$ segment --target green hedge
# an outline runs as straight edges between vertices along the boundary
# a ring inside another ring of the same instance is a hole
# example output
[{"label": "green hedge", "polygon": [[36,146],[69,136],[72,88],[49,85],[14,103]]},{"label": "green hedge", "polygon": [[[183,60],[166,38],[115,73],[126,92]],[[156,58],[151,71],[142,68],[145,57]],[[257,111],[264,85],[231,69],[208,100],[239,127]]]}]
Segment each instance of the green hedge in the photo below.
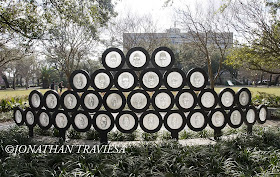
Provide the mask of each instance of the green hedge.
[{"label": "green hedge", "polygon": [[28,96],[19,96],[15,97],[7,98],[1,100],[0,103],[0,113],[4,112],[8,112],[12,110],[16,106],[21,106],[19,107],[24,108],[28,106]]},{"label": "green hedge", "polygon": [[51,154],[47,153],[43,154],[7,154],[4,150],[7,145],[11,145],[30,144],[34,143],[27,138],[27,129],[16,129],[0,132],[0,176],[6,177],[15,176],[112,176],[120,177],[125,176],[168,176],[172,177],[181,176],[280,176],[280,132],[279,128],[268,127],[260,127],[254,126],[253,136],[246,136],[246,134],[238,134],[237,138],[218,142],[214,145],[196,146],[183,146],[174,141],[166,141],[158,144],[152,143],[128,146],[124,154],[78,154],[74,153],[70,154]]},{"label": "green hedge", "polygon": [[255,105],[259,105],[263,104],[269,107],[280,107],[280,97],[273,94],[271,94],[264,92],[258,92],[256,96],[252,98],[252,103]]}]

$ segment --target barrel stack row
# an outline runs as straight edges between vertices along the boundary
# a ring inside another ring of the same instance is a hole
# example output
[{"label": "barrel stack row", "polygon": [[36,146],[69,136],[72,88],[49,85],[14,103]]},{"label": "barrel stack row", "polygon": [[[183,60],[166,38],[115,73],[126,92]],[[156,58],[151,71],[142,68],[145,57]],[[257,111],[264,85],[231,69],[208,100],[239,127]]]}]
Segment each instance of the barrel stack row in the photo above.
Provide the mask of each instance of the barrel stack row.
[{"label": "barrel stack row", "polygon": [[263,123],[268,119],[268,110],[263,104],[256,108],[251,103],[251,92],[246,88],[241,88],[236,93],[230,88],[226,88],[222,90],[218,94],[212,89],[206,88],[208,80],[207,74],[200,68],[191,69],[187,74],[179,68],[173,67],[175,60],[173,52],[169,49],[165,47],[160,47],[155,50],[150,57],[147,51],[139,47],[130,49],[125,57],[122,51],[116,48],[107,49],[102,56],[102,63],[105,69],[97,70],[90,75],[87,71],[81,70],[77,70],[72,73],[69,82],[73,90],[66,91],[60,96],[56,91],[50,90],[43,95],[38,90],[33,90],[29,96],[29,103],[30,107],[24,110],[19,107],[15,108],[14,114],[15,122],[19,125],[25,124],[31,128],[38,124],[43,129],[47,129],[54,125],[54,127],[61,131],[65,131],[71,126],[78,131],[84,132],[90,129],[92,125],[98,131],[105,134],[112,130],[115,125],[120,132],[130,133],[137,129],[138,125],[146,132],[151,133],[159,131],[163,125],[169,131],[174,134],[182,130],[187,126],[194,131],[201,131],[208,125],[215,130],[222,130],[227,124],[234,128],[238,128],[244,123],[250,126],[254,125],[256,121]]}]

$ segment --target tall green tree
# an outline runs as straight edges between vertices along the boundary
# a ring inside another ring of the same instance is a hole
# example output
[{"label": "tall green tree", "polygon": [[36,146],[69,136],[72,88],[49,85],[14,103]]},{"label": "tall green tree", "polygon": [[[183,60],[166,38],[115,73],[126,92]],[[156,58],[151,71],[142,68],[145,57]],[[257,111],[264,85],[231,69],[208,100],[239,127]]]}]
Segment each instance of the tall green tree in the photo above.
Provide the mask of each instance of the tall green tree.
[{"label": "tall green tree", "polygon": [[227,63],[236,67],[240,67],[252,70],[260,71],[272,74],[280,74],[280,15],[279,17],[280,9],[280,2],[278,1],[265,0],[265,1],[256,0],[250,1],[243,1],[239,0],[231,3],[226,7],[231,9],[233,16],[233,25],[232,25],[241,36],[243,41],[236,43],[238,44],[231,52],[227,59],[226,63]]},{"label": "tall green tree", "polygon": [[2,34],[5,33],[13,34],[14,33],[18,34],[23,37],[31,40],[34,39],[47,39],[49,30],[56,27],[57,19],[62,19],[67,21],[71,21],[81,26],[86,26],[94,35],[98,27],[105,25],[112,15],[114,15],[113,8],[114,7],[110,0],[90,0],[86,1],[82,0],[27,0],[29,1],[15,0],[12,1],[8,0],[3,0],[0,4],[0,31]]}]

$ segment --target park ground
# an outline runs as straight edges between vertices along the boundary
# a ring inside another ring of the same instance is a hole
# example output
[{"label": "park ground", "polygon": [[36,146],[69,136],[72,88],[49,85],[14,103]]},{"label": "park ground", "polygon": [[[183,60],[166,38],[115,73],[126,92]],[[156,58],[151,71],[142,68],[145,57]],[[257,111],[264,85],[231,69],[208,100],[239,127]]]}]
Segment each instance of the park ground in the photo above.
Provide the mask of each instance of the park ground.
[{"label": "park ground", "polygon": [[[44,94],[48,89],[32,88],[28,88],[30,89],[20,89],[12,90],[14,89],[1,90],[0,93],[0,100],[2,99],[19,96],[28,96],[31,91],[35,89],[37,89],[42,93]],[[259,86],[257,87],[248,87],[252,94],[252,98],[253,97],[259,92],[265,92],[271,94],[273,94],[277,96],[280,96],[280,87],[273,87]],[[218,94],[223,88],[227,88],[225,87],[220,86],[215,88],[215,90]],[[228,87],[231,88],[236,92],[243,87],[239,87],[235,86],[236,87]],[[65,91],[66,89],[62,90]]]}]

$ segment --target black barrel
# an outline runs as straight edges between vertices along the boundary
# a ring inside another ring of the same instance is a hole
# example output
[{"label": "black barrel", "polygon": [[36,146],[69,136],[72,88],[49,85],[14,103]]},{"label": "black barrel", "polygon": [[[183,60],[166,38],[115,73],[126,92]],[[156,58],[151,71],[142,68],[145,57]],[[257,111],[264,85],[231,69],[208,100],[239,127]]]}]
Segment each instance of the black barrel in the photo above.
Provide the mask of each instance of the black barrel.
[{"label": "black barrel", "polygon": [[150,104],[150,97],[148,93],[143,90],[139,89],[135,90],[132,90],[134,91],[130,92],[127,98],[127,102],[128,106],[132,111],[137,112],[144,112],[149,108]]},{"label": "black barrel", "polygon": [[117,88],[121,91],[125,92],[133,90],[136,86],[138,82],[138,80],[137,76],[133,70],[129,69],[123,69],[119,71],[118,71],[115,76],[114,81],[116,88]]},{"label": "black barrel", "polygon": [[105,69],[111,71],[116,71],[122,68],[125,62],[125,57],[123,53],[120,49],[116,48],[109,48],[104,51],[102,55],[102,63]]},{"label": "black barrel", "polygon": [[112,114],[107,111],[99,111],[97,113],[96,111],[96,115],[95,113],[92,120],[93,127],[96,128],[94,129],[101,133],[107,133],[113,129],[114,125],[114,118]]},{"label": "black barrel", "polygon": [[54,127],[59,130],[64,132],[70,127],[71,123],[70,117],[67,112],[66,112],[63,110],[56,110],[58,111],[54,112],[52,116],[53,122]]},{"label": "black barrel", "polygon": [[207,116],[204,110],[200,109],[194,109],[190,111],[187,117],[187,120],[186,121],[189,128],[194,131],[201,131],[207,126],[208,120]]},{"label": "black barrel", "polygon": [[230,88],[225,88],[221,90],[219,94],[219,105],[224,109],[228,110],[234,107],[235,103],[236,103],[235,98],[235,92]]},{"label": "black barrel", "polygon": [[210,127],[215,130],[219,130],[223,129],[226,125],[228,120],[228,117],[225,111],[223,110],[225,109],[220,108],[216,108],[212,110],[211,110],[208,115],[208,122]]},{"label": "black barrel", "polygon": [[116,90],[112,90],[107,92],[106,93],[103,98],[103,104],[106,110],[110,111],[115,113],[120,111],[123,110],[126,104],[126,100],[125,97],[121,91]]},{"label": "black barrel", "polygon": [[186,79],[188,84],[191,89],[196,90],[201,90],[205,88],[207,84],[208,80],[208,77],[206,73],[203,69],[199,68],[194,68],[190,70],[187,74]]},{"label": "black barrel", "polygon": [[154,110],[150,110],[146,111],[141,115],[139,123],[141,128],[144,132],[151,133],[155,133],[159,131],[161,129],[163,121],[161,116],[160,113]]},{"label": "black barrel", "polygon": [[93,88],[97,91],[103,92],[106,91],[110,90],[110,89],[113,85],[113,78],[112,74],[108,71],[103,69],[98,69],[100,70],[96,70],[91,76],[91,84]]},{"label": "black barrel", "polygon": [[159,71],[159,70],[154,68],[150,68],[142,71],[139,77],[139,81],[140,85],[144,90],[149,91],[154,91],[160,88],[162,83],[162,75]]},{"label": "black barrel", "polygon": [[60,99],[60,103],[63,109],[65,109],[67,111],[74,111],[78,109],[80,105],[80,97],[77,93],[77,92],[70,90],[66,90],[68,91],[63,92],[63,94],[62,94]]},{"label": "black barrel", "polygon": [[95,112],[99,110],[102,105],[102,98],[98,92],[93,90],[88,90],[82,94],[81,99],[81,105],[84,110],[88,112]]},{"label": "black barrel", "polygon": [[257,107],[258,117],[257,115],[257,120],[260,124],[264,124],[269,117],[269,113],[267,107],[264,105],[260,105]]},{"label": "black barrel", "polygon": [[76,70],[72,72],[69,79],[69,83],[72,89],[77,92],[83,92],[87,90],[89,88],[90,84],[90,77],[88,72],[84,70]]},{"label": "black barrel", "polygon": [[24,112],[24,120],[25,124],[29,127],[34,127],[36,124],[36,113],[33,109],[29,108],[26,108]]},{"label": "black barrel", "polygon": [[245,107],[246,109],[250,106],[251,102],[251,93],[249,89],[247,88],[243,88],[239,89],[235,96],[236,102],[236,104],[240,107],[244,109]]},{"label": "black barrel", "polygon": [[201,108],[202,109],[206,111],[210,111],[211,109],[215,108],[218,102],[218,98],[217,93],[213,90],[215,89],[203,89],[205,90],[201,90],[198,95],[198,104]]},{"label": "black barrel", "polygon": [[151,61],[154,67],[160,70],[164,70],[169,69],[174,65],[175,59],[174,54],[171,49],[170,49],[166,47],[160,47],[156,49],[152,52]]},{"label": "black barrel", "polygon": [[144,69],[148,66],[150,59],[150,57],[148,53],[144,48],[140,47],[134,47],[129,50],[126,55],[126,62],[129,68],[134,69],[132,70],[139,71]]},{"label": "black barrel", "polygon": [[172,133],[177,133],[184,129],[184,128],[186,124],[186,118],[183,112],[179,110],[168,110],[164,117],[164,125],[166,129]]},{"label": "black barrel", "polygon": [[228,123],[230,127],[234,128],[238,128],[243,124],[244,118],[244,113],[240,107],[233,107],[233,109],[232,107],[228,113]]},{"label": "black barrel", "polygon": [[180,91],[179,91],[176,96],[175,99],[176,106],[181,110],[184,110],[182,111],[187,112],[195,108],[197,104],[197,96],[193,90],[189,89],[184,89]]},{"label": "black barrel", "polygon": [[43,105],[46,109],[48,111],[54,111],[58,109],[60,105],[60,97],[58,93],[56,91],[52,90],[48,90],[47,93],[46,91],[43,97]]},{"label": "black barrel", "polygon": [[46,130],[50,128],[53,124],[53,121],[51,113],[49,112],[45,109],[42,109],[38,111],[37,116],[38,119],[37,120],[36,119],[37,123],[41,129]]},{"label": "black barrel", "polygon": [[29,104],[32,109],[37,110],[41,109],[41,108],[43,105],[43,96],[41,92],[37,90],[33,90],[29,95],[28,100],[29,100]]},{"label": "black barrel", "polygon": [[76,111],[73,115],[72,113],[72,125],[75,130],[79,132],[85,132],[89,130],[92,124],[91,116],[90,116],[88,112],[80,110]]},{"label": "black barrel", "polygon": [[161,89],[159,90],[158,90],[153,94],[152,99],[151,101],[153,106],[156,111],[165,112],[172,109],[174,105],[174,96],[170,90],[165,89]]},{"label": "black barrel", "polygon": [[121,111],[117,116],[115,122],[116,126],[118,130],[124,133],[131,133],[137,129],[138,125],[138,118],[137,116],[134,112],[130,111]]},{"label": "black barrel", "polygon": [[24,112],[20,107],[16,106],[17,107],[14,107],[13,117],[15,122],[18,126],[20,126],[24,124]]},{"label": "black barrel", "polygon": [[174,90],[174,91],[178,91],[182,89],[186,84],[186,77],[185,73],[181,70],[177,68],[172,68],[167,70],[164,75],[164,83],[167,89]]}]

